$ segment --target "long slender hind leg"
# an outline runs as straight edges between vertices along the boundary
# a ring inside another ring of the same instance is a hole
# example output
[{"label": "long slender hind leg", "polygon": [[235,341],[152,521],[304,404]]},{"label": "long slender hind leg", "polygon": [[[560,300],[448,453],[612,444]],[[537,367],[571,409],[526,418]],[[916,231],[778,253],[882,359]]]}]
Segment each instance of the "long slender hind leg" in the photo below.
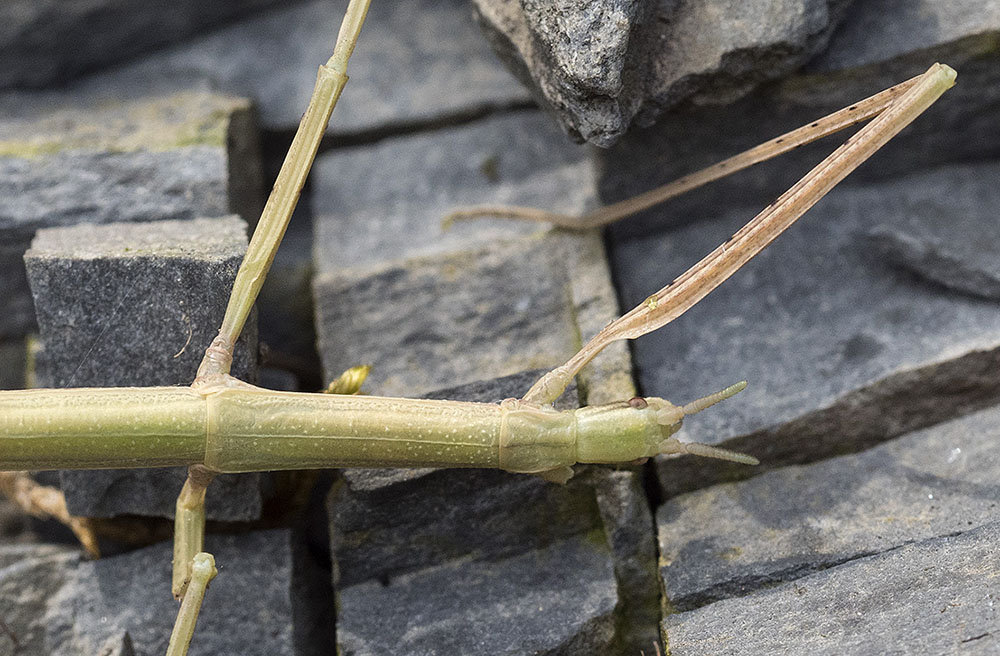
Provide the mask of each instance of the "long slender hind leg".
[{"label": "long slender hind leg", "polygon": [[[568,361],[545,375],[524,395],[523,400],[538,404],[550,403],[560,396],[569,382],[593,357],[613,341],[636,338],[660,328],[679,316],[717,287],[775,239],[836,185],[925,110],[953,85],[957,74],[949,66],[934,64],[927,72],[910,81],[879,94],[865,101],[868,114],[880,107],[876,118],[859,131],[729,239],[668,285],[649,297],[641,304],[605,327]],[[851,114],[860,103],[830,116],[838,117],[832,124],[844,127],[850,123],[843,118],[844,112]],[[828,132],[824,118],[790,134],[812,129]],[[706,180],[721,177],[716,166],[705,170],[716,172],[705,176]],[[781,137],[764,145],[775,144],[775,153],[781,151]],[[802,144],[811,139],[801,135],[797,138]]]}]

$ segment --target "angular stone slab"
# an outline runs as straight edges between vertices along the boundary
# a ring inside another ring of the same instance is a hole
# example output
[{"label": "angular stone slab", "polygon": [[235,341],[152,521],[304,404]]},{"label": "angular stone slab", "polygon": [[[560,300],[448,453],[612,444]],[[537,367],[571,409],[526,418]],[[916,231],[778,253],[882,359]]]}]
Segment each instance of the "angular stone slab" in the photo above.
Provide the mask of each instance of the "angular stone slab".
[{"label": "angular stone slab", "polygon": [[475,4],[487,37],[509,68],[547,104],[572,136],[606,147],[617,141],[633,121],[647,125],[666,109],[693,97],[699,103],[728,103],[762,82],[789,73],[822,48],[850,1],[794,0],[779,3],[743,2],[660,3],[613,0],[597,3],[514,3],[491,0],[476,0]]},{"label": "angular stone slab", "polygon": [[[994,302],[943,287],[941,270],[950,266],[946,260],[925,274],[922,261],[903,252],[892,258],[879,254],[887,233],[902,241],[925,240],[923,225],[946,222],[953,228],[947,238],[950,252],[974,252],[1000,235],[992,210],[1000,201],[996,180],[1000,166],[989,164],[944,167],[876,183],[856,184],[836,191],[734,277],[675,323],[635,343],[642,389],[684,402],[743,378],[751,382],[745,393],[687,421],[684,434],[691,440],[717,443],[743,436],[732,446],[752,453],[771,466],[784,462],[802,462],[855,449],[995,402],[1000,386],[997,366],[1000,331]],[[618,244],[615,257],[626,305],[637,304],[693,261],[729,237],[754,211],[725,208],[717,219]],[[661,480],[672,491],[701,487],[718,470],[709,463],[662,463]],[[986,255],[962,263],[963,269],[991,266]]]},{"label": "angular stone slab", "polygon": [[[386,600],[379,603],[370,582],[405,586],[404,596],[415,586],[439,585],[439,576],[482,577],[491,582],[495,576],[506,577],[510,563],[528,563],[525,553],[576,551],[582,545],[604,544],[608,548],[618,592],[614,637],[616,648],[646,648],[656,639],[659,607],[654,544],[650,530],[651,516],[635,473],[586,467],[567,487],[548,484],[536,478],[483,470],[345,470],[330,496],[331,538],[342,595],[361,608],[375,602],[381,613],[366,620],[360,610],[340,619],[340,644],[372,650],[379,644],[371,622],[388,622],[401,632],[410,607]],[[542,639],[558,644],[572,637],[571,646],[604,635],[604,619],[589,620],[586,608],[564,622],[558,604],[533,627],[510,641],[524,647]],[[543,372],[534,371],[432,393],[429,397],[491,402],[519,394]],[[467,619],[468,608],[438,591],[428,612],[442,619],[444,626]],[[504,607],[516,605],[525,594],[539,594],[538,590],[512,574],[519,583]],[[606,563],[568,577],[569,582],[583,576],[598,580],[605,576]],[[450,653],[449,638],[434,631],[428,642]],[[574,407],[574,389],[560,400],[561,407]],[[507,594],[502,593],[485,605],[500,603]],[[549,581],[550,572],[540,571],[538,577]],[[588,596],[586,590],[564,594]],[[554,629],[553,622],[565,625]],[[509,627],[502,635],[511,636]]]},{"label": "angular stone slab", "polygon": [[608,553],[604,543],[579,536],[533,551],[500,560],[460,560],[396,577],[385,582],[369,581],[339,591],[338,646],[341,651],[359,656],[394,652],[428,655],[484,652],[510,655],[608,653],[612,643],[617,592]]},{"label": "angular stone slab", "polygon": [[[177,385],[191,383],[205,348],[218,330],[236,272],[246,247],[246,225],[236,217],[46,229],[39,232],[26,258],[44,347],[43,380],[55,387]],[[115,470],[96,472],[63,472],[62,483],[71,514],[111,517],[120,514],[173,515],[174,502],[185,476],[183,468],[167,470]],[[244,520],[258,518],[266,483],[259,473],[238,477],[224,477],[208,491],[208,516],[215,519]],[[253,318],[237,345],[233,374],[252,382],[256,371],[256,333]]]},{"label": "angular stone slab", "polygon": [[0,75],[0,87],[38,87],[64,82],[78,74],[130,58],[157,47],[189,36],[214,25],[277,3],[273,0],[241,0],[237,2],[205,3],[194,0],[141,2],[125,2],[110,0],[68,4],[52,0],[9,0],[0,6],[0,25],[4,26],[0,39],[0,57],[6,63]]},{"label": "angular stone slab", "polygon": [[216,216],[234,211],[254,221],[260,200],[260,160],[248,101],[189,88],[149,95],[137,89],[122,90],[122,95],[112,97],[69,92],[7,93],[0,96],[0,265],[0,297],[5,298],[6,310],[0,321],[0,337],[19,337],[34,326],[34,316],[21,258],[36,230],[47,227]]},{"label": "angular stone slab", "polygon": [[[474,23],[464,0],[424,1],[402,3],[373,3],[349,67],[351,92],[344,94],[330,128],[337,133],[377,132],[389,128],[472,116],[495,109],[528,103],[528,94],[496,61]],[[267,12],[145,57],[134,63],[84,81],[82,87],[114,93],[135,84],[172,85],[178,79],[203,79],[212,87],[252,97],[260,110],[262,124],[272,131],[294,130],[313,90],[317,68],[330,57],[346,5],[332,0],[314,0]]]},{"label": "angular stone slab", "polygon": [[996,612],[992,605],[1000,590],[996,573],[1000,563],[1000,552],[996,547],[1000,525],[993,523],[953,536],[935,538],[848,563],[749,596],[717,602],[692,611],[667,617],[662,626],[672,655],[689,656],[698,654],[795,653],[853,655],[880,653],[948,654],[996,654]]},{"label": "angular stone slab", "polygon": [[[22,647],[16,654],[28,656],[95,654],[103,647],[124,650],[131,646],[136,654],[164,653],[178,607],[170,593],[171,545],[165,542],[123,555],[95,561],[83,561],[77,553],[45,547],[4,547],[1,553],[19,552],[7,558],[0,556],[0,589],[12,604],[3,619]],[[298,571],[308,567],[295,553],[295,539],[289,530],[270,530],[243,535],[207,536],[206,548],[214,554],[219,573],[208,590],[189,654],[302,654],[329,653],[332,645],[297,646],[298,637],[309,629],[311,619],[298,615],[300,590],[291,583]],[[0,635],[1,646],[9,636]]]},{"label": "angular stone slab", "polygon": [[402,259],[447,253],[484,246],[501,239],[537,234],[545,228],[539,224],[497,219],[462,220],[445,229],[441,218],[458,206],[501,203],[534,206],[567,213],[580,213],[595,203],[595,172],[585,150],[568,142],[540,111],[524,111],[433,132],[386,139],[367,147],[331,151],[318,159],[313,177],[314,250],[317,269],[323,273],[348,267],[370,267]]},{"label": "angular stone slab", "polygon": [[361,363],[373,365],[368,390],[383,395],[415,396],[440,387],[460,384],[482,378],[487,371],[502,375],[527,369],[552,368],[569,358],[576,349],[576,334],[565,271],[538,242],[520,241],[448,256],[410,260],[372,273],[320,275],[314,282],[320,348],[327,381],[346,369]]},{"label": "angular stone slab", "polygon": [[[529,223],[483,219],[458,223],[444,231],[440,219],[458,205],[517,202],[578,214],[594,200],[593,171],[584,151],[571,145],[538,112],[520,112],[426,135],[386,139],[369,148],[334,151],[320,158],[313,185],[314,249],[318,271],[331,273],[349,267],[344,280],[370,275],[382,277],[385,285],[401,275],[399,284],[412,287],[417,270],[429,276],[436,266],[443,285],[484,295],[453,311],[465,324],[449,341],[441,341],[441,329],[410,328],[405,339],[383,340],[383,348],[406,342],[441,354],[440,361],[455,366],[454,349],[475,353],[468,345],[486,343],[488,349],[508,350],[500,357],[539,350],[529,342],[496,341],[477,331],[474,310],[515,302],[522,289],[538,289],[547,305],[559,301],[568,278],[572,306],[564,305],[556,317],[575,312],[576,330],[558,335],[562,320],[525,326],[539,335],[551,330],[544,343],[576,344],[576,333],[588,338],[617,315],[617,303],[608,272],[602,243],[596,233],[571,235],[550,230],[540,237],[540,227]],[[408,300],[404,309],[375,299],[365,302],[338,300],[358,309],[348,318],[330,324],[332,301],[320,298],[330,288],[322,275],[316,285],[320,322],[318,329],[327,375],[336,375],[350,358],[330,364],[329,356],[349,348],[356,332],[363,343],[383,334],[387,325],[420,326],[420,321],[440,321],[429,313],[423,300]],[[580,379],[589,403],[605,403],[634,395],[627,349],[622,343],[608,349]],[[499,366],[480,358],[478,365],[460,375],[439,378],[413,389],[403,381],[392,390],[405,395],[549,364],[549,359],[516,360]],[[504,268],[468,267],[472,252],[499,252],[497,242],[525,236],[522,256],[511,250]],[[426,371],[442,365],[430,361],[420,366]],[[403,265],[403,258],[427,258]],[[404,275],[404,267],[420,267]],[[418,371],[410,380],[422,380]],[[376,366],[373,381],[381,374]],[[489,273],[493,279],[476,278]],[[545,358],[559,358],[545,351]]]},{"label": "angular stone slab", "polygon": [[1000,461],[995,448],[1000,436],[1000,407],[995,407],[903,436],[864,452],[807,465],[782,468],[739,483],[718,485],[671,499],[657,511],[663,583],[671,605],[677,612],[704,605],[721,598],[742,595],[873,553],[889,551],[906,544],[965,531],[993,521],[1000,498],[1000,490],[994,484],[1000,474]]}]

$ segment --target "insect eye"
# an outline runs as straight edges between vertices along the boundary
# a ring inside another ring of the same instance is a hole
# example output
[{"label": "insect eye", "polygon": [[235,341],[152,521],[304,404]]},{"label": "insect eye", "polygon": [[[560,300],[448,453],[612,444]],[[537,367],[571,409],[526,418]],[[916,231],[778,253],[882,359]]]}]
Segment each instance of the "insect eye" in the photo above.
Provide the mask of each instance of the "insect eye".
[{"label": "insect eye", "polygon": [[645,409],[648,405],[647,401],[641,397],[632,397],[628,402],[629,406],[636,409]]}]

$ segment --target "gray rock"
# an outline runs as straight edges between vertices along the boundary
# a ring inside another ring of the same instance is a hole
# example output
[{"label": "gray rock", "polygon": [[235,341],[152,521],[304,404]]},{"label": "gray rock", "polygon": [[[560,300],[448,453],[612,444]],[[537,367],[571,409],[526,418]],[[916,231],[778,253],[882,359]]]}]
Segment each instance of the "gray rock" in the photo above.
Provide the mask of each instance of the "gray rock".
[{"label": "gray rock", "polygon": [[575,349],[575,328],[564,269],[538,242],[518,241],[453,255],[411,260],[371,273],[321,275],[314,282],[318,320],[319,344],[327,380],[332,380],[343,370],[360,363],[373,365],[369,389],[378,394],[412,396],[445,386],[480,380],[488,372],[504,375],[527,369],[556,366],[570,357]]},{"label": "gray rock", "polygon": [[808,65],[807,70],[821,72],[841,70],[855,67],[878,65],[902,60],[919,61],[926,66],[937,57],[948,57],[940,60],[958,67],[961,63],[950,58],[985,54],[994,49],[993,41],[1000,26],[1000,4],[994,0],[961,0],[949,2],[934,0],[871,0],[854,4],[832,37],[827,50]]},{"label": "gray rock", "polygon": [[[993,403],[1000,386],[996,366],[999,335],[993,303],[944,289],[932,275],[918,277],[873,253],[867,236],[873,230],[909,234],[925,221],[944,222],[970,233],[951,232],[953,244],[987,241],[996,224],[992,217],[1000,169],[994,164],[947,167],[875,183],[851,185],[830,195],[796,226],[709,297],[669,327],[637,341],[635,349],[642,389],[684,402],[744,378],[751,386],[737,397],[687,421],[686,438],[711,443],[725,442],[754,454],[769,466],[843,453]],[[626,304],[637,304],[691,262],[723,241],[755,211],[724,208],[715,219],[619,243],[614,257]],[[672,492],[703,486],[721,472],[748,471],[743,467],[716,467],[710,463],[663,462],[660,479]],[[963,221],[951,222],[954,214],[965,214]]]},{"label": "gray rock", "polygon": [[[496,109],[527,104],[528,96],[518,83],[498,65],[481,37],[464,0],[406,2],[408,3],[373,3],[348,70],[351,80],[331,124],[333,133],[359,133],[474,116]],[[314,0],[259,15],[146,57],[130,65],[82,81],[81,86],[114,94],[133,85],[171,86],[182,80],[205,79],[212,87],[252,97],[259,108],[263,125],[272,130],[289,130],[295,128],[312,92],[317,68],[330,57],[345,5],[333,0]]]},{"label": "gray rock", "polygon": [[0,250],[0,296],[6,299],[5,313],[0,321],[0,337],[21,336],[35,324],[21,258],[36,230],[47,227],[127,221],[146,221],[214,216],[235,212],[255,220],[260,194],[260,163],[248,101],[190,89],[152,97],[134,90],[112,102],[106,97],[67,92],[7,93],[0,97]]},{"label": "gray rock", "polygon": [[332,151],[320,157],[313,177],[314,257],[319,273],[348,268],[367,268],[407,258],[448,253],[487,245],[501,239],[537,234],[543,227],[534,223],[496,219],[461,220],[445,230],[441,219],[457,206],[502,203],[532,206],[573,214],[582,212],[595,202],[595,172],[585,150],[568,143],[539,111],[524,111],[434,132],[386,139],[368,147]]},{"label": "gray rock", "polygon": [[65,81],[80,73],[118,62],[240,16],[277,3],[273,0],[242,0],[238,2],[204,3],[196,0],[140,2],[125,0],[98,0],[82,3],[63,3],[56,0],[9,0],[0,7],[0,57],[5,63],[0,79],[0,87],[37,87]]},{"label": "gray rock", "polygon": [[[380,653],[389,641],[408,645],[408,653],[448,653],[468,651],[467,645],[485,644],[503,653],[531,653],[544,645],[554,653],[594,653],[609,644],[625,608],[609,614],[618,599],[608,538],[604,537],[598,506],[601,493],[594,494],[595,473],[560,487],[535,478],[485,470],[421,470],[345,470],[330,494],[331,544],[335,557],[339,596],[338,639],[341,648],[359,653]],[[520,394],[541,372],[535,371],[435,392],[430,397],[492,402]],[[618,534],[614,557],[625,557],[627,538]],[[505,618],[500,628],[477,618],[493,613]],[[416,613],[411,599],[422,598]],[[454,630],[455,623],[466,625],[466,631]],[[561,401],[571,406],[572,392]],[[538,617],[534,622],[520,617]]]},{"label": "gray rock", "polygon": [[[19,655],[67,655],[126,652],[132,645],[136,654],[164,653],[178,607],[170,592],[171,544],[162,543],[133,552],[97,561],[84,561],[75,552],[47,547],[3,547],[4,554],[18,548],[19,553],[0,558],[7,564],[0,570],[0,588],[12,603],[3,616],[8,632],[0,635],[1,642],[15,635],[20,645]],[[219,574],[209,587],[189,654],[296,654],[329,653],[331,643],[303,650],[296,646],[297,636],[309,628],[294,611],[300,591],[291,584],[296,571],[304,567],[295,553],[295,539],[289,530],[274,530],[241,535],[207,536],[206,547],[215,556]]]},{"label": "gray rock", "polygon": [[[540,233],[537,225],[494,219],[460,222],[443,231],[441,217],[460,204],[505,203],[540,206],[577,214],[593,201],[593,171],[584,151],[566,143],[538,112],[521,112],[427,135],[387,139],[365,149],[336,150],[320,158],[313,186],[315,260],[322,275],[347,266],[354,270],[338,277],[321,275],[315,285],[320,322],[319,332],[328,376],[356,363],[340,355],[331,365],[330,355],[345,352],[356,338],[375,347],[376,334],[384,344],[405,344],[439,354],[438,360],[419,363],[409,381],[401,380],[391,390],[405,395],[549,364],[577,349],[575,332],[589,338],[618,313],[602,246],[597,234]],[[451,317],[466,318],[445,342],[439,327],[424,331],[421,321],[438,323],[423,300],[405,300],[407,311],[369,294],[367,302],[324,299],[330,280],[356,281],[379,275],[386,285],[404,271],[401,259],[426,257],[413,271],[437,272],[453,294],[464,288],[481,296],[454,305]],[[533,340],[551,330],[546,343],[558,343],[559,356],[507,337],[497,342],[477,331],[473,306],[485,303],[496,310],[516,301],[522,289],[536,289],[558,319],[570,310],[549,305],[563,302],[567,277],[577,329],[559,334],[560,319],[547,328],[533,319],[526,337]],[[589,403],[602,403],[633,396],[627,348],[620,343],[601,356],[581,378],[582,394]],[[467,267],[476,260],[470,252],[521,236],[522,257],[514,249],[505,254],[510,270]],[[455,348],[474,355],[483,344],[504,359],[511,353],[543,352],[546,358],[516,359],[504,364],[480,356],[456,363]],[[439,377],[413,388],[433,367],[460,366],[468,370],[460,377]],[[387,339],[385,329],[406,333],[406,338]],[[464,279],[455,276],[456,265],[464,270]],[[330,323],[333,309],[343,318]],[[472,278],[489,273],[490,279]]]},{"label": "gray rock", "polygon": [[668,2],[664,3],[612,0],[596,4],[478,1],[474,2],[488,38],[504,61],[553,111],[570,135],[605,147],[613,144],[634,120],[646,126],[663,111],[689,98],[701,103],[731,102],[761,82],[785,75],[821,49],[849,2],[845,0],[790,0],[782,3]]},{"label": "gray rock", "polygon": [[645,653],[659,642],[658,624],[661,617],[661,589],[657,571],[657,547],[650,528],[654,522],[643,484],[641,471],[613,470],[601,467],[592,467],[588,472],[588,482],[593,485],[607,540],[612,553],[620,600],[617,613],[619,618],[617,641],[619,652],[626,654]]},{"label": "gray rock", "polygon": [[605,545],[580,535],[528,553],[496,560],[460,560],[392,578],[386,582],[368,581],[339,591],[338,646],[341,651],[359,656],[396,652],[421,655],[487,652],[493,654],[548,654],[559,655],[609,653],[614,633],[614,612],[617,599],[615,582]]},{"label": "gray rock", "polygon": [[667,616],[662,627],[672,655],[683,656],[697,654],[794,653],[853,655],[880,653],[935,654],[951,653],[993,654],[997,651],[995,598],[1000,592],[995,574],[1000,564],[1000,552],[996,548],[1000,525],[993,523],[957,535],[935,538],[847,563],[756,594],[718,602],[686,613]]},{"label": "gray rock", "polygon": [[[246,246],[245,224],[236,217],[57,228],[40,231],[26,257],[44,347],[43,380],[56,387],[177,385],[192,381],[204,350],[219,328],[234,277]],[[163,470],[114,470],[98,472],[63,472],[62,485],[71,514],[87,516],[113,516],[121,514],[173,515],[174,500],[186,474],[183,469]],[[257,519],[267,483],[259,474],[223,478],[208,491],[208,516],[217,519]],[[256,369],[256,333],[252,318],[237,347],[233,374],[252,382]]]},{"label": "gray rock", "polygon": [[671,499],[657,511],[664,588],[674,611],[681,611],[702,606],[724,597],[739,596],[851,560],[935,537],[959,533],[993,521],[1000,498],[1000,491],[995,484],[1000,465],[994,449],[1000,434],[1000,407],[995,407],[913,433],[864,452],[807,465],[779,469],[743,482],[715,486]]}]

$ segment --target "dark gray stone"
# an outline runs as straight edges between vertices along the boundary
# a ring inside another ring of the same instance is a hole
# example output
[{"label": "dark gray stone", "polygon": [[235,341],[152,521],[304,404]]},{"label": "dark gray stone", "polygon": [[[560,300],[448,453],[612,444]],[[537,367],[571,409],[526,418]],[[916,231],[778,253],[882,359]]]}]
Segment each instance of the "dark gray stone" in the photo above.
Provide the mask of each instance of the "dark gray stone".
[{"label": "dark gray stone", "polygon": [[640,471],[614,470],[601,467],[589,468],[587,482],[593,485],[606,536],[614,561],[614,569],[620,598],[618,612],[619,619],[617,642],[619,653],[627,654],[646,653],[659,641],[658,623],[661,617],[661,591],[657,569],[658,550],[651,529],[653,519]]},{"label": "dark gray stone", "polygon": [[680,656],[700,654],[793,653],[852,655],[879,653],[931,654],[995,654],[998,648],[994,600],[1000,592],[996,572],[1000,564],[1000,551],[996,547],[1000,525],[993,523],[957,535],[935,538],[869,557],[859,559],[753,595],[717,602],[689,612],[668,616],[662,624],[671,655]]},{"label": "dark gray stone", "polygon": [[[438,322],[423,300],[406,299],[405,311],[376,296],[365,302],[322,299],[334,277],[320,276],[315,286],[320,319],[319,337],[328,376],[356,363],[343,356],[330,363],[329,357],[353,347],[353,334],[363,333],[359,343],[372,342],[371,348],[397,350],[390,357],[417,361],[396,345],[438,353],[438,361],[418,362],[416,372],[390,389],[405,395],[551,363],[538,357],[501,362],[512,353],[529,353],[531,342],[516,342],[509,336],[499,341],[484,336],[498,329],[493,320],[479,333],[473,307],[499,307],[516,302],[522,288],[539,290],[546,304],[561,303],[557,316],[573,311],[577,328],[566,333],[561,319],[546,328],[533,319],[528,331],[535,331],[568,352],[548,358],[568,357],[577,346],[578,335],[590,337],[617,315],[617,303],[607,268],[603,246],[597,234],[566,234],[523,222],[485,219],[458,223],[444,231],[440,220],[450,210],[462,204],[511,203],[542,206],[571,213],[581,213],[594,199],[593,171],[584,151],[569,144],[536,112],[520,112],[430,134],[387,139],[367,148],[331,152],[320,158],[313,186],[315,261],[321,274],[351,268],[340,280],[357,280],[363,276],[378,276],[386,283],[414,286],[411,272],[397,282],[393,281],[416,263],[402,264],[403,258],[424,257],[417,270],[441,277],[442,285],[482,296],[457,305],[449,316],[469,317],[443,342],[440,326],[426,331],[420,322]],[[617,343],[581,374],[581,395],[590,403],[605,403],[634,395],[626,345]],[[505,256],[510,269],[467,268],[473,250],[494,249],[497,242],[525,236],[523,256],[512,250]],[[410,386],[444,363],[469,369],[462,376],[437,378],[424,385]],[[406,338],[386,339],[384,330],[397,331],[406,331]],[[470,355],[463,365],[452,355],[457,348]],[[497,354],[493,360],[475,354],[484,348]],[[567,278],[571,305],[562,302]],[[331,308],[344,318],[330,324]],[[345,308],[358,307],[352,316]],[[454,268],[462,267],[464,280]],[[377,365],[373,380],[381,376]],[[490,279],[473,278],[489,273]]]},{"label": "dark gray stone", "polygon": [[663,583],[672,608],[679,612],[723,598],[741,595],[869,554],[884,552],[912,542],[963,532],[994,520],[1000,500],[1000,488],[995,484],[1000,467],[994,448],[1000,438],[1000,407],[995,407],[913,433],[861,453],[806,465],[779,469],[743,482],[719,485],[671,499],[657,511]]},{"label": "dark gray stone", "polygon": [[615,582],[606,547],[602,541],[581,536],[556,542],[547,547],[507,558],[460,560],[392,578],[385,582],[369,581],[339,591],[338,646],[342,653],[360,656],[394,652],[418,655],[480,653],[515,655],[540,653],[558,655],[609,653],[614,633],[614,613],[617,597]]},{"label": "dark gray stone", "polygon": [[484,246],[499,240],[540,233],[544,227],[534,223],[496,219],[460,221],[445,229],[441,219],[457,206],[502,203],[533,206],[569,213],[580,213],[595,203],[595,173],[585,150],[568,143],[541,113],[533,109],[434,132],[386,139],[367,147],[332,151],[318,158],[313,182],[314,252],[318,271],[327,272],[344,268],[371,267],[411,257],[435,255]]},{"label": "dark gray stone", "polygon": [[825,52],[806,68],[810,71],[832,71],[897,62],[901,60],[917,61],[926,66],[936,58],[958,67],[961,63],[950,59],[984,53],[995,49],[995,39],[1000,26],[1000,4],[995,0],[960,0],[948,2],[933,0],[870,0],[854,4],[839,28],[835,31]]},{"label": "dark gray stone", "polygon": [[[529,96],[511,76],[498,65],[480,35],[465,0],[424,0],[404,3],[373,3],[348,70],[351,80],[331,124],[331,131],[357,133],[470,116],[527,102]],[[252,97],[260,109],[262,124],[271,130],[289,130],[295,128],[312,92],[318,67],[330,58],[345,6],[335,0],[314,0],[253,17],[82,82],[82,87],[114,93],[134,85],[170,86],[180,80],[204,79],[213,87]]]},{"label": "dark gray stone", "polygon": [[34,316],[21,258],[36,230],[46,227],[215,216],[235,212],[255,221],[260,195],[260,163],[250,108],[247,101],[190,89],[151,96],[132,90],[110,102],[107,97],[64,92],[8,93],[0,97],[0,251],[0,297],[5,298],[5,311],[0,321],[0,337],[19,337],[34,326]]},{"label": "dark gray stone", "polygon": [[556,366],[571,356],[576,348],[576,337],[565,269],[538,241],[522,240],[445,256],[410,260],[369,273],[328,274],[317,277],[314,284],[318,320],[319,346],[327,379],[331,380],[344,370],[358,364],[373,364],[369,389],[378,394],[413,396],[438,388],[482,379],[488,372],[503,375],[527,369]]},{"label": "dark gray stone", "polygon": [[173,41],[184,38],[218,24],[277,3],[273,0],[241,0],[237,2],[206,3],[195,0],[155,0],[151,2],[132,0],[93,0],[86,2],[67,3],[56,0],[9,0],[0,6],[0,58],[6,63],[0,74],[0,87],[37,87],[66,81],[78,74],[124,60]]},{"label": "dark gray stone", "polygon": [[[26,257],[44,349],[42,380],[54,387],[178,385],[192,382],[205,347],[219,329],[232,282],[246,247],[245,224],[236,217],[57,228],[40,231]],[[97,472],[63,472],[62,485],[71,514],[89,516],[140,514],[170,517],[185,474],[183,468],[167,470],[113,470]],[[258,474],[223,477],[209,489],[207,506],[210,519],[257,519],[267,482]],[[252,318],[237,347],[233,374],[253,382],[256,370],[256,331]]]},{"label": "dark gray stone", "polygon": [[[0,586],[6,599],[13,602],[2,618],[21,643],[18,656],[46,656],[102,653],[99,649],[116,648],[120,653],[132,645],[136,654],[157,654],[165,651],[178,607],[170,592],[171,544],[162,543],[133,552],[97,561],[84,561],[77,554],[45,547],[33,547],[34,552],[0,569]],[[293,552],[295,539],[287,529],[237,535],[207,536],[205,548],[214,554],[219,574],[209,587],[189,654],[286,654],[329,653],[333,645],[316,645],[306,652],[295,647],[296,635],[307,629],[294,612],[299,592],[291,583],[296,570],[302,566]],[[0,634],[0,641],[10,638]]]},{"label": "dark gray stone", "polygon": [[[595,496],[593,473],[566,486],[555,486],[536,478],[486,470],[345,470],[330,495],[331,544],[335,558],[341,612],[338,617],[338,643],[349,653],[379,653],[386,640],[408,645],[409,653],[452,653],[470,641],[504,653],[532,653],[546,644],[547,653],[594,653],[606,647],[617,631],[623,607],[609,615],[617,600],[609,541],[601,527],[608,519],[598,514],[600,491]],[[429,397],[491,402],[518,395],[542,372],[534,371],[436,392]],[[506,618],[502,627],[480,623],[479,615],[494,613]],[[564,407],[572,407],[572,389],[562,400]],[[537,616],[537,622],[514,621],[524,615]],[[413,596],[425,599],[414,614]],[[614,558],[618,557],[623,540],[615,540]],[[473,629],[456,632],[456,622]],[[561,578],[562,591],[549,587]],[[465,597],[477,591],[478,599]]]},{"label": "dark gray stone", "polygon": [[475,4],[488,39],[511,70],[549,106],[571,136],[603,146],[612,145],[634,121],[648,125],[665,109],[692,98],[699,103],[728,103],[762,82],[787,74],[821,49],[850,1],[844,0],[790,0],[782,2],[642,2],[635,0],[609,0],[599,3],[555,3],[476,0]]},{"label": "dark gray stone", "polygon": [[[952,244],[988,242],[996,229],[992,208],[999,202],[996,164],[945,167],[875,183],[851,185],[830,195],[796,226],[730,280],[674,324],[635,342],[640,381],[646,394],[662,394],[684,402],[743,378],[751,382],[745,393],[687,421],[686,438],[709,443],[724,442],[757,456],[769,466],[843,453],[993,403],[1000,388],[997,370],[999,335],[994,303],[946,289],[931,274],[919,277],[872,251],[869,236],[874,231],[913,235],[924,222],[948,222]],[[616,266],[626,305],[637,304],[699,257],[722,242],[756,211],[726,207],[718,212],[718,218],[617,244]],[[688,461],[661,463],[661,479],[671,492],[702,486],[720,472],[748,469]]]}]

